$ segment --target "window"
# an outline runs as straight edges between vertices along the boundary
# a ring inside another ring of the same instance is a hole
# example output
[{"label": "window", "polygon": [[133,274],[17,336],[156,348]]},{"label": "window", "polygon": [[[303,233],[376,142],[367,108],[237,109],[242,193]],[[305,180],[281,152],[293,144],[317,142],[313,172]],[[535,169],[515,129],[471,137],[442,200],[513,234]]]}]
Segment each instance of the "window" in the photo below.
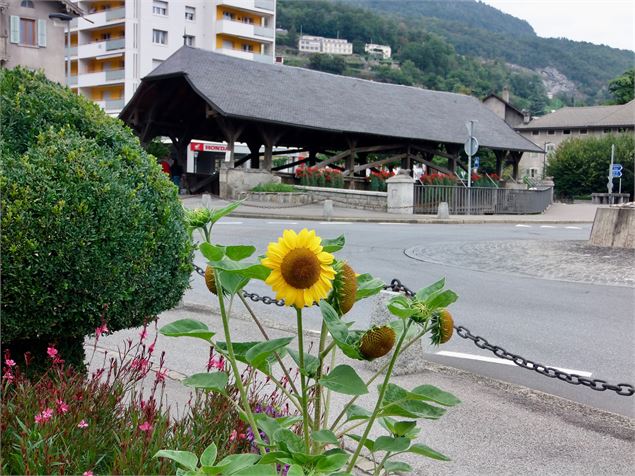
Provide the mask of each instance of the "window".
[{"label": "window", "polygon": [[539,135],[539,131],[532,131],[532,135]]},{"label": "window", "polygon": [[569,130],[563,130],[563,134],[566,135],[572,134],[571,133],[571,131]]},{"label": "window", "polygon": [[242,46],[242,50],[244,51],[251,52],[253,51],[253,46],[249,44],[243,44]]},{"label": "window", "polygon": [[227,12],[223,12],[223,19],[228,20],[232,20],[234,19],[234,15],[231,13]]},{"label": "window", "polygon": [[34,4],[33,1],[27,0],[23,0],[22,2],[21,0],[20,6],[24,8],[34,8]]},{"label": "window", "polygon": [[548,133],[548,135],[554,135],[555,133],[555,131],[553,130],[549,130]]},{"label": "window", "polygon": [[546,153],[550,153],[554,151],[556,147],[555,144],[551,143],[546,143],[545,146],[545,151]]},{"label": "window", "polygon": [[166,31],[158,30],[153,30],[153,43],[157,44],[166,45],[167,45],[167,37],[168,33]]},{"label": "window", "polygon": [[35,20],[30,19],[20,18],[20,44],[22,45],[37,46],[36,37],[36,27]]},{"label": "window", "polygon": [[164,1],[154,0],[153,5],[153,14],[157,15],[166,16],[167,16],[168,6],[167,2]]},{"label": "window", "polygon": [[184,44],[188,46],[194,47],[195,45],[195,37],[190,35],[184,35]]},{"label": "window", "polygon": [[193,7],[186,6],[185,9],[185,19],[189,21],[194,21],[195,19],[195,8]]},{"label": "window", "polygon": [[253,20],[251,18],[247,17],[243,17],[242,20],[243,23],[249,24],[253,24]]},{"label": "window", "polygon": [[606,134],[606,133],[610,133],[611,131],[611,129],[610,128],[606,128],[602,131]]}]

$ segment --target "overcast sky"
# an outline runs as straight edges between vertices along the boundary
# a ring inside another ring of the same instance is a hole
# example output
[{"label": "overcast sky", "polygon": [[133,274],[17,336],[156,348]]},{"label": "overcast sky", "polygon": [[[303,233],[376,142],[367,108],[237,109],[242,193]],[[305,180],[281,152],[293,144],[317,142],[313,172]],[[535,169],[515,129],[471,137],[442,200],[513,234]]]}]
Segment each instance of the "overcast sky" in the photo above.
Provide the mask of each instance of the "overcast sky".
[{"label": "overcast sky", "polygon": [[635,50],[635,2],[631,0],[481,0],[481,1],[515,17],[528,21],[540,37],[564,37],[572,40],[585,41],[597,44],[604,44],[618,48]]}]

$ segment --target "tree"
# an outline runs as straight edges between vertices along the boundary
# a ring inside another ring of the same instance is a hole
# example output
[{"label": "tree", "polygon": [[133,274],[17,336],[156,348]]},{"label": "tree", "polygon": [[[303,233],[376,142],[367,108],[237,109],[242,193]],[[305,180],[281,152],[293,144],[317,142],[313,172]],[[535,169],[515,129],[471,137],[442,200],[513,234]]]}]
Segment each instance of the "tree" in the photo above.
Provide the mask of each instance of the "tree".
[{"label": "tree", "polygon": [[346,69],[346,61],[341,56],[337,56],[325,54],[312,54],[309,59],[309,68],[320,71],[336,74],[343,74]]},{"label": "tree", "polygon": [[[611,145],[615,143],[615,163],[623,164],[622,191],[632,193],[633,189],[633,163],[635,156],[635,147],[633,134],[627,133],[599,137],[577,138],[570,139],[560,144],[553,157],[548,160],[547,174],[553,177],[557,194],[564,197],[586,196],[592,193],[598,193],[607,192],[607,184],[611,152]],[[616,187],[618,181],[613,179]]]},{"label": "tree", "polygon": [[635,69],[630,69],[620,76],[615,78],[609,82],[609,90],[613,96],[616,104],[624,104],[633,100],[635,95]]}]

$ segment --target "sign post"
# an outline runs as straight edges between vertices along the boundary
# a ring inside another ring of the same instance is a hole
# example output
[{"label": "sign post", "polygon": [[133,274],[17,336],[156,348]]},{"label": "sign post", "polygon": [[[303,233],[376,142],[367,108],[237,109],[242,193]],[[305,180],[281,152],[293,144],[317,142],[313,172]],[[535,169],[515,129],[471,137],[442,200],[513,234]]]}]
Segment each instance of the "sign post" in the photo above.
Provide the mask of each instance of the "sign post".
[{"label": "sign post", "polygon": [[468,157],[468,199],[467,214],[470,215],[471,213],[471,186],[472,164],[472,157],[477,153],[479,146],[478,140],[474,136],[474,121],[470,120],[465,124],[468,130],[469,137],[468,138],[464,145],[464,150]]},{"label": "sign post", "polygon": [[[614,157],[615,147],[612,143],[611,150],[611,158],[608,178],[607,187],[608,192],[609,196],[609,203],[613,205],[613,200],[612,196],[613,188],[614,166]],[[620,176],[621,174],[621,168],[620,170]]]}]

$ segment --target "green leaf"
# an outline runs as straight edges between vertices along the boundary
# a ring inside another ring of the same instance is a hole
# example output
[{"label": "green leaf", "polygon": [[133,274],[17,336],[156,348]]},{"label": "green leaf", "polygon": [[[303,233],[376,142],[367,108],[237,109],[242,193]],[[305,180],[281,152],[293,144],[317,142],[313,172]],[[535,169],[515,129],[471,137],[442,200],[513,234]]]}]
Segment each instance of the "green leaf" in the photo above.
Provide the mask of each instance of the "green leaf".
[{"label": "green leaf", "polygon": [[281,424],[277,421],[271,417],[263,413],[257,413],[253,415],[257,425],[260,430],[263,431],[270,441],[274,441],[273,437],[276,431],[283,428]]},{"label": "green leaf", "polygon": [[214,209],[211,211],[210,222],[214,223],[223,217],[228,215],[241,205],[243,201],[236,201],[220,209]]},{"label": "green leaf", "polygon": [[206,466],[202,467],[202,471],[207,474],[214,475],[222,474],[224,476],[231,475],[244,468],[251,467],[257,463],[260,459],[260,455],[244,453],[246,454],[235,454],[227,456],[216,465],[214,466]]},{"label": "green leaf", "polygon": [[198,459],[196,455],[192,453],[187,451],[169,450],[159,450],[154,456],[154,458],[167,458],[174,461],[187,469],[192,471],[196,471],[198,463]]},{"label": "green leaf", "polygon": [[[255,341],[251,342],[233,342],[232,344],[236,360],[251,366],[266,374],[271,374],[271,365],[275,363],[276,361],[275,355],[271,354],[265,361],[258,365],[250,364],[246,357],[246,353],[255,346],[262,343],[260,341]],[[227,348],[226,343],[222,341],[218,341],[215,345],[221,351],[226,352]]]},{"label": "green leaf", "polygon": [[315,466],[317,473],[328,473],[339,470],[341,468],[348,462],[349,456],[345,453],[340,450],[340,452],[332,454],[325,454],[320,458],[316,462]]},{"label": "green leaf", "polygon": [[232,260],[226,257],[225,257],[218,261],[210,261],[209,264],[217,269],[239,274],[245,278],[263,280],[264,282],[272,270],[259,263],[246,263]]},{"label": "green leaf", "polygon": [[356,301],[363,299],[376,294],[383,290],[385,284],[381,279],[375,278],[371,275],[367,273],[357,276],[357,284]]},{"label": "green leaf", "polygon": [[384,469],[389,473],[403,473],[412,472],[413,468],[408,464],[404,462],[394,461],[387,461],[384,465]]},{"label": "green leaf", "polygon": [[445,290],[439,294],[432,297],[428,303],[428,305],[431,309],[444,308],[455,302],[458,298],[457,294],[450,290]]},{"label": "green leaf", "polygon": [[212,466],[216,460],[217,454],[217,448],[215,443],[211,443],[204,451],[201,455],[200,460],[202,466]]},{"label": "green leaf", "polygon": [[288,470],[287,472],[287,476],[305,476],[305,473],[300,465],[291,465]]},{"label": "green leaf", "polygon": [[215,262],[220,260],[224,257],[225,253],[225,249],[221,246],[213,245],[207,242],[203,242],[199,247],[200,250],[203,255],[208,261]]},{"label": "green leaf", "polygon": [[407,318],[415,314],[417,312],[411,306],[411,301],[403,296],[395,296],[388,302],[387,307],[390,312],[398,317],[403,318]]},{"label": "green leaf", "polygon": [[232,260],[239,261],[246,258],[251,256],[256,250],[255,246],[239,245],[237,246],[227,246],[225,249],[225,253],[228,258]]},{"label": "green leaf", "polygon": [[197,373],[183,380],[183,384],[190,387],[197,388],[220,393],[225,393],[228,381],[228,375],[223,372],[215,372],[213,373]]},{"label": "green leaf", "polygon": [[239,274],[233,272],[229,272],[221,269],[216,270],[219,280],[220,286],[223,290],[225,294],[235,295],[249,283],[249,279]]},{"label": "green leaf", "polygon": [[449,406],[453,406],[462,402],[452,394],[444,391],[434,386],[430,385],[422,385],[413,389],[411,393],[417,395],[423,399],[433,401],[442,405]]},{"label": "green leaf", "polygon": [[428,457],[434,459],[445,461],[451,461],[448,457],[422,444],[413,444],[407,451],[407,452],[416,454]]},{"label": "green leaf", "polygon": [[396,452],[405,451],[410,445],[411,441],[409,438],[401,437],[381,436],[376,439],[374,446],[374,451],[383,451]]},{"label": "green leaf", "polygon": [[329,430],[321,430],[312,432],[312,439],[317,442],[324,444],[329,444],[338,445],[339,441],[335,434]]},{"label": "green leaf", "polygon": [[344,247],[345,243],[345,235],[341,235],[334,239],[322,239],[321,244],[324,252],[333,253],[339,251]]},{"label": "green leaf", "polygon": [[438,419],[445,413],[445,409],[430,405],[421,401],[423,398],[422,396],[406,390],[395,384],[388,384],[384,397],[383,407],[380,413],[381,416],[398,416],[408,418],[417,418]]},{"label": "green leaf", "polygon": [[279,474],[276,469],[273,465],[265,465],[257,464],[251,466],[245,467],[237,471],[230,473],[225,472],[222,474],[229,474],[233,476],[278,476]]},{"label": "green leaf", "polygon": [[[314,378],[317,372],[319,364],[319,359],[305,352],[304,355],[304,364],[305,368],[304,372],[306,376],[310,378]],[[298,351],[291,349],[287,349],[288,354],[289,354],[297,365],[300,366],[300,362],[299,357],[300,355]]]},{"label": "green leaf", "polygon": [[346,412],[347,417],[347,421],[350,421],[362,419],[367,419],[371,416],[371,412],[359,406],[355,405],[351,405]]},{"label": "green leaf", "polygon": [[[364,442],[363,446],[367,449],[372,452],[374,452],[374,440],[367,438]],[[358,442],[360,442],[362,438],[358,435],[351,434],[347,434],[348,437]]]},{"label": "green leaf", "polygon": [[406,436],[410,431],[416,427],[416,421],[399,421],[393,425],[392,433],[396,436]]},{"label": "green leaf", "polygon": [[246,352],[245,357],[248,363],[257,368],[267,361],[267,359],[275,353],[281,354],[281,352],[293,339],[293,337],[285,337],[262,342],[261,342],[252,347]]},{"label": "green leaf", "polygon": [[279,429],[274,433],[273,437],[273,441],[284,451],[288,451],[291,453],[301,453],[305,450],[304,443],[302,438],[290,430],[286,429]]},{"label": "green leaf", "polygon": [[362,395],[368,393],[368,388],[353,368],[347,365],[339,365],[329,372],[329,374],[322,377],[319,382],[323,386],[335,392],[350,395]]},{"label": "green leaf", "polygon": [[337,346],[342,350],[344,354],[353,359],[360,360],[365,360],[361,354],[357,346],[351,344],[347,341],[349,334],[348,326],[342,321],[340,317],[332,306],[323,299],[319,304],[323,319],[331,335],[335,341]]},{"label": "green leaf", "polygon": [[441,290],[445,285],[445,278],[442,279],[425,288],[423,288],[416,293],[416,297],[418,301],[425,301],[428,297],[437,292]]},{"label": "green leaf", "polygon": [[215,334],[214,332],[210,331],[207,325],[200,321],[192,319],[182,319],[173,322],[162,327],[159,331],[162,335],[173,337],[180,337],[184,336],[198,338],[205,340],[206,342],[210,342],[210,340]]}]

